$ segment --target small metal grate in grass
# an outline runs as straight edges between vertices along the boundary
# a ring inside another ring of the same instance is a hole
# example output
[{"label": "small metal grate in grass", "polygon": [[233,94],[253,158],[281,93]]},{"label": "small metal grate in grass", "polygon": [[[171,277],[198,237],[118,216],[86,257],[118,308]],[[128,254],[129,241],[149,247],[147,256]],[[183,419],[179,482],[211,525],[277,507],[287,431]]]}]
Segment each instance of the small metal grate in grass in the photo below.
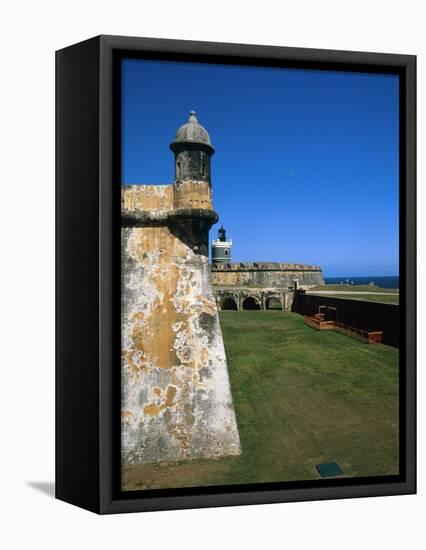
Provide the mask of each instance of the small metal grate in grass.
[{"label": "small metal grate in grass", "polygon": [[337,476],[343,474],[343,471],[336,462],[330,462],[332,463],[327,463],[319,464],[315,465],[316,468],[321,477],[332,477]]}]

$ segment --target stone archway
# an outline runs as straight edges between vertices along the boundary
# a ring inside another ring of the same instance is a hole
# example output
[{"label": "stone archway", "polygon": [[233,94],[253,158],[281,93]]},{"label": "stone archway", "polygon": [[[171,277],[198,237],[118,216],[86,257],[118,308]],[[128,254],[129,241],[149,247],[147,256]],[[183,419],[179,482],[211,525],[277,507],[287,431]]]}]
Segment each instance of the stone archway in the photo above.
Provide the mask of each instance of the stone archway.
[{"label": "stone archway", "polygon": [[265,308],[268,310],[281,310],[283,309],[281,301],[279,297],[275,296],[271,296],[265,300]]},{"label": "stone archway", "polygon": [[247,297],[243,300],[242,305],[243,310],[260,310],[261,308],[259,303],[254,297],[250,296],[248,297]]},{"label": "stone archway", "polygon": [[238,307],[236,301],[232,298],[228,296],[223,298],[220,305],[221,310],[238,310]]}]

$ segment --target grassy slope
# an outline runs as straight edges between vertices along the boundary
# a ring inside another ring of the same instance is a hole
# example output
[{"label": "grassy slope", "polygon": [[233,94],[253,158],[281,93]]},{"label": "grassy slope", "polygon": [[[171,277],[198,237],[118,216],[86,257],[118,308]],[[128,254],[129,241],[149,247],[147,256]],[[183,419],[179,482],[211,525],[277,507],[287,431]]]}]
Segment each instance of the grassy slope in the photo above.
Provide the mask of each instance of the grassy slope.
[{"label": "grassy slope", "polygon": [[351,285],[329,284],[327,285],[320,285],[310,288],[309,290],[319,291],[320,290],[340,291],[363,292],[374,292],[374,291],[382,293],[397,293],[398,289],[381,288],[381,287],[366,285]]},{"label": "grassy slope", "polygon": [[[364,285],[350,285],[331,284],[327,285],[319,285],[308,290],[318,291],[323,290],[322,296],[327,296],[342,299],[348,299],[372,302],[377,302],[395,304],[399,304],[399,293],[398,289],[394,289],[382,288],[374,286]],[[327,294],[327,291],[340,291],[351,292],[351,294],[345,294],[341,295],[333,294]],[[371,294],[356,294],[362,292],[376,292],[374,291],[381,293],[377,295]],[[384,293],[389,294],[389,296],[383,295]]]},{"label": "grassy slope", "polygon": [[318,332],[305,326],[300,316],[292,313],[268,311],[223,311],[220,315],[242,448],[241,456],[210,460],[200,460],[169,464],[126,466],[123,471],[124,488],[133,489],[312,479],[319,477],[314,467],[316,463],[337,461],[347,476],[382,475],[396,473],[398,466],[398,350],[382,345],[365,345],[334,332]]}]

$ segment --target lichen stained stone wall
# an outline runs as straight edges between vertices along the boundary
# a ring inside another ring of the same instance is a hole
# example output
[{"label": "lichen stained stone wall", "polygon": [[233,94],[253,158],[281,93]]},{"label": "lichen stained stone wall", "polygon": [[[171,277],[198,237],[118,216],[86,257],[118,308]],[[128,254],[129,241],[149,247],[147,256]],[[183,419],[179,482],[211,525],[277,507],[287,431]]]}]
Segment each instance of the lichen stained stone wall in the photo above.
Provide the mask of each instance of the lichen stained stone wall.
[{"label": "lichen stained stone wall", "polygon": [[300,288],[307,288],[318,285],[324,285],[324,280],[320,266],[315,266],[300,264],[268,263],[264,262],[257,263],[232,263],[228,264],[212,265],[211,269],[212,273],[212,283],[215,287],[228,286],[232,286],[237,287],[241,286],[266,287],[288,288],[292,287],[295,280],[297,280]]},{"label": "lichen stained stone wall", "polygon": [[122,213],[134,222],[122,226],[122,436],[122,464],[174,461],[196,458],[211,458],[240,454],[240,444],[230,388],[225,354],[216,305],[211,285],[208,258],[204,253],[207,248],[208,233],[201,214],[198,219],[175,218],[174,186],[137,186],[123,187],[122,198]]}]

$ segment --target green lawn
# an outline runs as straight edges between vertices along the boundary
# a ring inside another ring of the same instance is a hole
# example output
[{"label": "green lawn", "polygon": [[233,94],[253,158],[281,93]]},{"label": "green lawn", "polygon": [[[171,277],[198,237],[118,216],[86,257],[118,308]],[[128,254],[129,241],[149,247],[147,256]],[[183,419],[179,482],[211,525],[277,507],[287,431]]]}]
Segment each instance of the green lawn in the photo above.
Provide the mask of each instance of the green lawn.
[{"label": "green lawn", "polygon": [[318,332],[304,325],[302,317],[294,313],[275,311],[222,311],[220,316],[242,449],[241,456],[210,460],[200,460],[165,464],[126,466],[123,470],[124,489],[135,489],[318,479],[314,464],[335,461],[342,467],[345,476],[395,475],[398,471],[398,350],[388,346],[363,344],[333,331]]},{"label": "green lawn", "polygon": [[[399,305],[399,293],[398,289],[381,288],[381,287],[365,285],[327,284],[329,285],[321,285],[311,288],[307,291],[308,295],[310,291],[324,291],[321,296],[343,299],[359,300],[362,301],[387,303]],[[350,292],[350,294],[328,294],[327,291],[339,291]],[[368,292],[370,293],[377,292],[381,294],[362,294],[363,292]]]},{"label": "green lawn", "polygon": [[377,286],[364,285],[328,284],[325,285],[320,285],[310,288],[309,290],[317,291],[321,290],[338,291],[365,292],[395,293],[397,293],[398,289],[381,288]]}]

